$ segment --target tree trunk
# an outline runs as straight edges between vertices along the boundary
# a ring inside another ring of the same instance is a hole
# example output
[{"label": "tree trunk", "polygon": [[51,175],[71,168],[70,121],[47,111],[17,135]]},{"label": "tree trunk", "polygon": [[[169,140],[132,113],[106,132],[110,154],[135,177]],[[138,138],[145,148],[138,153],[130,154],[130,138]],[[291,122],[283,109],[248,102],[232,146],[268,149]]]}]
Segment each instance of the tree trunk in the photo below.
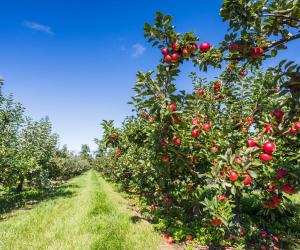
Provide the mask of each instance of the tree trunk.
[{"label": "tree trunk", "polygon": [[20,177],[19,182],[16,188],[16,192],[20,193],[21,192],[23,191],[23,187],[24,179],[23,177]]}]

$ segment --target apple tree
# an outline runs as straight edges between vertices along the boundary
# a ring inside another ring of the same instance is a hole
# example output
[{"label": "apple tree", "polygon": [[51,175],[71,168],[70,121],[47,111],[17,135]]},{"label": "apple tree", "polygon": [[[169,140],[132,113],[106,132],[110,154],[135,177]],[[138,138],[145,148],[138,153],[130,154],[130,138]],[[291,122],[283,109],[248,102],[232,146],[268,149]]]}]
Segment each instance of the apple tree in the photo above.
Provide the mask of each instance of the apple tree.
[{"label": "apple tree", "polygon": [[[208,42],[202,40],[192,32],[178,33],[172,22],[172,16],[157,13],[153,25],[146,23],[144,29],[146,39],[161,51],[162,57],[155,70],[137,73],[137,80],[134,88],[135,94],[130,102],[134,106],[135,115],[126,119],[120,129],[115,128],[112,121],[103,121],[104,135],[99,144],[102,153],[99,158],[99,168],[107,176],[114,181],[121,184],[126,191],[139,197],[142,210],[164,234],[164,238],[170,243],[174,241],[196,238],[200,243],[251,248],[271,249],[286,248],[298,244],[299,232],[299,211],[293,197],[299,191],[300,161],[300,104],[300,66],[292,61],[284,60],[276,63],[271,67],[264,67],[264,60],[274,60],[280,51],[288,48],[288,43],[299,38],[299,26],[300,16],[299,1],[265,1],[238,0],[228,1],[224,0],[220,12],[224,22],[228,22],[229,27],[223,41],[213,46]],[[190,60],[194,66],[190,76],[193,88],[191,93],[176,88],[176,80],[180,72],[180,65]],[[208,68],[217,68],[221,72],[216,78],[209,81],[201,77]]]}]

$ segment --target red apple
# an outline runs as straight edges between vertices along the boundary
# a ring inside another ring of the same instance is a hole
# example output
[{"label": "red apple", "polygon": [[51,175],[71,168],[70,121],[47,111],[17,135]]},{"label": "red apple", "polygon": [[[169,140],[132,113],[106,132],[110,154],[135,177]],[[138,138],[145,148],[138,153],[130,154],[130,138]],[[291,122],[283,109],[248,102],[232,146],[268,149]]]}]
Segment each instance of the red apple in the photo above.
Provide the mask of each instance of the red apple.
[{"label": "red apple", "polygon": [[197,138],[199,136],[201,131],[198,129],[193,129],[192,132],[192,137]]},{"label": "red apple", "polygon": [[174,243],[174,239],[171,237],[170,236],[168,233],[163,233],[163,238],[169,245],[170,243],[170,245]]},{"label": "red apple", "polygon": [[292,186],[289,184],[285,184],[281,186],[280,189],[284,192],[291,195],[292,194],[294,193],[294,189],[293,186]]},{"label": "red apple", "polygon": [[165,155],[166,156],[162,156],[161,155],[160,160],[164,162],[168,162],[169,160],[169,156]]},{"label": "red apple", "polygon": [[173,41],[172,47],[174,51],[178,51],[180,47],[178,43],[175,41],[174,43]]},{"label": "red apple", "polygon": [[[273,241],[278,242],[279,242],[279,237],[275,235],[273,235],[272,238]],[[275,250],[275,249],[274,248],[274,250]]]},{"label": "red apple", "polygon": [[251,56],[255,58],[258,58],[264,53],[264,49],[262,48],[256,47],[255,49],[254,47],[251,51]]},{"label": "red apple", "polygon": [[268,161],[272,160],[272,155],[266,153],[262,153],[260,156],[260,159],[263,161]]},{"label": "red apple", "polygon": [[254,139],[250,138],[246,141],[248,142],[248,146],[250,147],[254,147],[258,146],[256,142],[255,143]]},{"label": "red apple", "polygon": [[185,48],[182,50],[182,53],[183,57],[187,57],[189,54],[188,50]]},{"label": "red apple", "polygon": [[280,196],[279,196],[275,194],[276,195],[273,195],[272,199],[272,203],[275,205],[279,204],[281,201],[281,200]]},{"label": "red apple", "polygon": [[173,238],[171,237],[169,237],[167,241],[167,243],[171,245],[172,244],[175,242]]},{"label": "red apple", "polygon": [[172,59],[170,55],[166,55],[165,57],[164,55],[164,60],[166,63],[170,63]]},{"label": "red apple", "polygon": [[283,178],[284,177],[288,174],[287,170],[283,168],[279,168],[278,170],[277,168],[276,174],[279,178]]},{"label": "red apple", "polygon": [[248,131],[248,129],[244,126],[240,126],[240,131],[247,133]]},{"label": "red apple", "polygon": [[288,133],[291,134],[295,134],[299,131],[297,129],[293,128],[292,128],[288,130]]},{"label": "red apple", "polygon": [[235,171],[231,171],[229,177],[230,181],[234,182],[235,181],[238,179],[238,175]]},{"label": "red apple", "polygon": [[216,81],[218,82],[215,82],[213,88],[214,86],[215,91],[216,90],[220,89],[222,85],[221,81]]},{"label": "red apple", "polygon": [[200,121],[200,118],[199,117],[195,117],[194,119],[193,117],[192,124],[193,125],[199,125]]},{"label": "red apple", "polygon": [[207,132],[211,129],[211,125],[209,124],[203,124],[202,127],[203,130]]},{"label": "red apple", "polygon": [[246,76],[247,73],[245,71],[241,71],[240,70],[239,75],[242,77]]},{"label": "red apple", "polygon": [[243,181],[244,186],[245,186],[249,185],[252,181],[252,179],[250,175],[246,174],[245,176],[244,183]]},{"label": "red apple", "polygon": [[172,140],[174,141],[172,142],[176,145],[180,145],[181,141],[181,139],[175,135],[174,135]]},{"label": "red apple", "polygon": [[300,122],[296,122],[294,125],[294,129],[299,130],[300,130]]},{"label": "red apple", "polygon": [[276,147],[274,143],[269,141],[267,143],[266,141],[263,145],[263,151],[268,154],[272,154],[274,152]]},{"label": "red apple", "polygon": [[262,238],[266,238],[268,235],[266,231],[262,231],[261,230],[260,235]]},{"label": "red apple", "polygon": [[205,89],[204,88],[200,88],[197,93],[198,96],[206,94],[205,93]]},{"label": "red apple", "polygon": [[270,124],[266,124],[265,127],[264,133],[271,133],[271,125]]},{"label": "red apple", "polygon": [[270,184],[269,183],[268,188],[270,191],[275,191],[276,187],[274,186],[276,185]]},{"label": "red apple", "polygon": [[111,135],[110,139],[111,141],[115,141],[116,137],[114,133],[113,135]]},{"label": "red apple", "polygon": [[222,100],[224,97],[223,96],[219,94],[215,94],[214,97],[215,99],[219,99]]},{"label": "red apple", "polygon": [[170,104],[169,107],[171,112],[177,111],[175,110],[177,109],[176,102],[175,104],[174,102]]},{"label": "red apple", "polygon": [[153,204],[150,206],[151,210],[155,210],[158,206],[155,204]]},{"label": "red apple", "polygon": [[147,115],[146,111],[142,111],[141,113],[142,117],[147,118],[148,114]]},{"label": "red apple", "polygon": [[219,195],[217,199],[219,203],[220,202],[228,200],[227,196],[222,194],[220,195]]},{"label": "red apple", "polygon": [[201,43],[199,47],[201,52],[205,52],[209,51],[211,46],[210,45],[208,42],[203,42],[205,43]]},{"label": "red apple", "polygon": [[122,153],[121,152],[120,148],[117,148],[116,151],[116,156],[118,156]]},{"label": "red apple", "polygon": [[219,219],[217,218],[215,218],[211,220],[211,225],[214,227],[216,227],[222,224],[222,221]]},{"label": "red apple", "polygon": [[172,197],[168,195],[166,195],[163,197],[163,201],[166,203],[171,203],[172,201]]},{"label": "red apple", "polygon": [[171,56],[171,60],[173,61],[177,61],[179,58],[180,57],[178,53],[173,53]]},{"label": "red apple", "polygon": [[151,116],[150,118],[149,116],[149,120],[151,123],[155,122],[155,117]]},{"label": "red apple", "polygon": [[197,44],[192,44],[192,50],[197,50],[198,48]]},{"label": "red apple", "polygon": [[220,169],[219,172],[220,176],[224,176],[222,177],[226,176],[226,174],[224,170]]},{"label": "red apple", "polygon": [[217,167],[218,165],[218,163],[216,162],[212,162],[213,167]]},{"label": "red apple", "polygon": [[243,160],[242,157],[236,156],[234,159],[234,163],[238,164],[242,164]]},{"label": "red apple", "polygon": [[282,120],[283,116],[284,116],[284,112],[280,110],[276,110],[272,113],[279,119]]},{"label": "red apple", "polygon": [[248,116],[247,119],[247,123],[250,125],[254,124],[253,123],[253,117],[252,116]]},{"label": "red apple", "polygon": [[166,48],[162,48],[161,51],[161,53],[165,56],[169,54],[169,50]]},{"label": "red apple", "polygon": [[216,152],[218,149],[218,147],[216,146],[212,146],[211,149],[212,152]]},{"label": "red apple", "polygon": [[235,43],[233,43],[229,45],[228,48],[230,52],[237,52],[238,50],[238,45]]},{"label": "red apple", "polygon": [[169,238],[171,236],[167,233],[165,232],[163,233],[162,234],[162,235],[165,240]]},{"label": "red apple", "polygon": [[163,139],[161,142],[162,145],[168,145],[168,143],[169,143],[167,139]]}]

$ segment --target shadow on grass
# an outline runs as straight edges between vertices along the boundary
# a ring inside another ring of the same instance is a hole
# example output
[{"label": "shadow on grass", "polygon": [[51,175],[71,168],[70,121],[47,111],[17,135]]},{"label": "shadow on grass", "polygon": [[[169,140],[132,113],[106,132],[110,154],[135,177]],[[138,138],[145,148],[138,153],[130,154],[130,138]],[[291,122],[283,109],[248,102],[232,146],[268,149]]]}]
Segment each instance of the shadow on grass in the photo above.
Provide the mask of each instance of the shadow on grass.
[{"label": "shadow on grass", "polygon": [[131,216],[130,219],[133,224],[139,223],[140,221],[145,220],[145,219],[140,216]]},{"label": "shadow on grass", "polygon": [[226,248],[225,247],[217,246],[211,246],[213,245],[207,247],[209,248],[207,249],[212,250],[226,250]]},{"label": "shadow on grass", "polygon": [[8,192],[0,196],[0,221],[7,218],[12,216],[7,214],[8,213],[14,210],[21,209],[25,210],[30,209],[35,205],[43,201],[52,200],[57,198],[64,197],[68,198],[73,196],[76,194],[76,190],[80,186],[76,184],[66,184],[60,186],[52,187],[51,189],[37,190],[26,190],[20,193]]}]

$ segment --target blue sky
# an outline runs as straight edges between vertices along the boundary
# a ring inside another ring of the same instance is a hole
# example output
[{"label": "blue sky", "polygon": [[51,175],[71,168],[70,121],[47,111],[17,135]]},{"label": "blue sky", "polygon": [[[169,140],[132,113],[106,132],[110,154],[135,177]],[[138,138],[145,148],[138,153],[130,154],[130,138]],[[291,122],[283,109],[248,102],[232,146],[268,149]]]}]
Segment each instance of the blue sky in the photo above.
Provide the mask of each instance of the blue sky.
[{"label": "blue sky", "polygon": [[[46,0],[41,1],[29,0],[23,1],[11,0],[1,2],[0,43],[0,74],[5,80],[4,92],[13,93],[16,99],[26,106],[26,113],[36,120],[48,115],[52,122],[54,131],[60,135],[61,144],[67,144],[70,149],[79,151],[81,144],[87,143],[95,150],[93,139],[101,136],[100,123],[102,119],[114,119],[119,126],[124,118],[131,113],[131,107],[127,103],[133,93],[132,88],[135,81],[135,75],[138,70],[149,70],[154,68],[161,55],[159,50],[151,48],[143,37],[143,28],[144,22],[151,22],[156,12],[160,10],[167,14],[173,15],[178,31],[193,31],[200,36],[201,41],[208,41],[212,44],[219,42],[226,31],[227,25],[223,23],[218,15],[221,0],[208,1],[200,0],[189,3],[181,1],[159,0],[145,1],[118,1],[114,0],[106,1],[79,0],[75,1],[62,0],[58,1]],[[289,52],[282,53],[280,57],[286,57],[300,61],[299,42],[292,42]],[[191,84],[185,77],[188,73],[189,65],[183,67],[183,75],[178,82],[178,87],[184,89],[191,89]]]}]

